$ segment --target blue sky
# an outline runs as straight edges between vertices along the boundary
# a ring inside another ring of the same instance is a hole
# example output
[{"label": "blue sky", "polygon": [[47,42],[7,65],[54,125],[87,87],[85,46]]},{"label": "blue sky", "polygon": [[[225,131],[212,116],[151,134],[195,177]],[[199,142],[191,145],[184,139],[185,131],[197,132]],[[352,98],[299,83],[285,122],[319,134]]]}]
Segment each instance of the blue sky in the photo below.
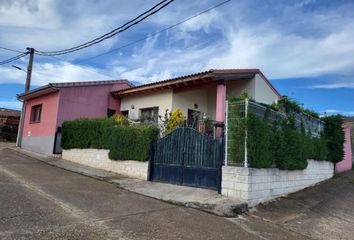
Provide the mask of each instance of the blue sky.
[{"label": "blue sky", "polygon": [[[321,113],[339,113],[354,116],[354,1],[334,0],[299,0],[295,1],[257,0],[234,0],[216,9],[191,20],[177,27],[156,35],[150,35],[221,2],[223,0],[206,0],[200,1],[176,0],[162,11],[126,32],[91,48],[57,58],[36,56],[33,72],[32,87],[36,87],[52,82],[116,79],[127,79],[141,83],[146,83],[215,68],[260,68],[280,92],[302,102],[305,106]],[[5,0],[0,2],[0,46],[21,50],[31,47],[41,50],[58,50],[70,47],[92,39],[109,31],[149,8],[159,1],[117,0],[98,1],[94,0],[61,1],[49,0]],[[24,91],[25,73],[15,69],[10,65],[0,66],[0,107],[20,108],[21,104],[16,101],[16,94]],[[87,58],[113,49],[149,35],[148,39],[94,59]],[[12,57],[15,53],[0,49],[0,60]],[[12,63],[25,69],[28,59],[24,58]]]}]

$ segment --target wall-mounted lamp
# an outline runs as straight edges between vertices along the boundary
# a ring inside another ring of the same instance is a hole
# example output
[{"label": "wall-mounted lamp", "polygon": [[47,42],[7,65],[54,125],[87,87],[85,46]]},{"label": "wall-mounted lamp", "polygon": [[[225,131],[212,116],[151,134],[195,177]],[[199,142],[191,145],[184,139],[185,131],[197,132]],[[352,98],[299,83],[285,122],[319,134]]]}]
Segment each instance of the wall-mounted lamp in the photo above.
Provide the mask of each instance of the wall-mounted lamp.
[{"label": "wall-mounted lamp", "polygon": [[135,106],[133,105],[131,105],[131,109],[135,109]]}]

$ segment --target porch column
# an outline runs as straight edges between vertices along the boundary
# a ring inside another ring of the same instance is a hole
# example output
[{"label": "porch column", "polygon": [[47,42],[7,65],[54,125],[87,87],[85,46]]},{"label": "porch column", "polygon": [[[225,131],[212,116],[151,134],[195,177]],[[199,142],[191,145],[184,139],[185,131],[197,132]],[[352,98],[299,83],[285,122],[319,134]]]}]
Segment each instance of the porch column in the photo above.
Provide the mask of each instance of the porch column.
[{"label": "porch column", "polygon": [[[220,83],[219,82],[217,86],[216,101],[216,113],[215,120],[220,122],[224,122],[225,120],[225,111],[226,93],[226,86],[224,82]],[[218,136],[221,136],[222,132],[222,131],[219,127],[216,132],[217,137]]]}]

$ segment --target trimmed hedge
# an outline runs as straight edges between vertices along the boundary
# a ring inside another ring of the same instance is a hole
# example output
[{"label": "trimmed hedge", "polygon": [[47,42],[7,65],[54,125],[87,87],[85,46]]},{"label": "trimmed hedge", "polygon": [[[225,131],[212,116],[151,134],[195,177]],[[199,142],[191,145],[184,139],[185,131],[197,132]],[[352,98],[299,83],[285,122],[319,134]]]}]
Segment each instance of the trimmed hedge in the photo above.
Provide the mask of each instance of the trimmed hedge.
[{"label": "trimmed hedge", "polygon": [[268,168],[272,166],[274,157],[271,150],[272,146],[272,133],[267,121],[265,121],[257,117],[253,112],[249,112],[247,120],[247,135],[248,157],[250,166],[256,168]]},{"label": "trimmed hedge", "polygon": [[228,120],[228,161],[233,162],[231,163],[238,164],[243,163],[244,159],[244,149],[245,129],[246,123],[245,119],[240,117],[239,111],[239,107],[236,105],[230,107],[227,122]]},{"label": "trimmed hedge", "polygon": [[103,118],[99,119],[81,119],[64,122],[62,126],[62,138],[61,145],[63,149],[84,148],[109,149],[109,158],[113,160],[133,160],[144,161],[148,160],[151,143],[157,139],[159,134],[159,130],[157,127],[150,125],[145,125],[127,126],[119,125],[111,118]]},{"label": "trimmed hedge", "polygon": [[331,116],[327,116],[323,118],[325,125],[324,134],[327,140],[328,158],[328,160],[333,162],[336,163],[343,160],[344,155],[344,151],[343,147],[345,139],[344,136],[344,132],[342,127],[343,121],[343,117],[340,115],[333,115]]},{"label": "trimmed hedge", "polygon": [[247,128],[247,139],[248,161],[250,167],[257,168],[269,168],[274,165],[280,169],[285,170],[302,170],[306,168],[308,164],[307,159],[324,160],[328,159],[327,139],[325,135],[321,135],[320,138],[313,138],[302,128],[300,132],[295,125],[295,120],[291,116],[284,119],[279,119],[272,124],[268,121],[267,116],[263,120],[250,110],[246,119],[239,116],[237,107],[232,107],[236,109],[230,109],[228,122],[229,126],[228,141],[228,160],[233,163],[243,163],[244,159],[244,139]]},{"label": "trimmed hedge", "polygon": [[84,118],[71,121],[67,121],[63,123],[62,128],[62,134],[61,145],[63,149],[67,149],[78,148],[82,149],[86,148],[105,149],[109,149],[109,139],[110,129],[115,125],[115,121],[110,118],[106,118],[88,119]]},{"label": "trimmed hedge", "polygon": [[148,160],[149,155],[151,146],[151,143],[157,139],[159,134],[159,131],[157,127],[150,125],[140,125],[142,126],[133,127],[115,126],[112,130],[110,142],[110,147],[109,158],[113,160],[133,160],[144,161]]}]

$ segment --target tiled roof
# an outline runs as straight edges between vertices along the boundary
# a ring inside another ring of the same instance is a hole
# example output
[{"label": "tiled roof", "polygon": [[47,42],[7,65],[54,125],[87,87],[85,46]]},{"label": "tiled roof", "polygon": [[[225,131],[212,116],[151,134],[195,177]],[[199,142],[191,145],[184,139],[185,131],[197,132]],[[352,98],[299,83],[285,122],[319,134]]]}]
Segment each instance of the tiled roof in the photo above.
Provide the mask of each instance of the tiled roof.
[{"label": "tiled roof", "polygon": [[56,91],[61,88],[70,87],[87,86],[104,85],[120,83],[125,83],[132,87],[134,86],[132,83],[127,80],[104,80],[100,81],[94,81],[76,82],[72,82],[54,83],[50,83],[44,86],[34,89],[27,93],[22,93],[17,95],[17,99],[22,99],[30,95],[31,95],[42,92],[44,93]]},{"label": "tiled roof", "polygon": [[0,108],[0,116],[3,117],[19,117],[21,113],[21,111],[10,109],[4,108]]},{"label": "tiled roof", "polygon": [[281,96],[264,75],[259,69],[209,69],[211,70],[196,73],[177,77],[169,79],[153,82],[126,89],[120,90],[113,92],[114,95],[121,95],[126,93],[137,92],[143,91],[143,89],[150,89],[159,88],[181,83],[185,83],[189,81],[193,81],[197,79],[208,78],[215,80],[220,76],[220,79],[225,78],[229,75],[237,76],[241,78],[243,77],[246,78],[252,76],[256,74],[260,74],[272,90],[280,97]]}]

